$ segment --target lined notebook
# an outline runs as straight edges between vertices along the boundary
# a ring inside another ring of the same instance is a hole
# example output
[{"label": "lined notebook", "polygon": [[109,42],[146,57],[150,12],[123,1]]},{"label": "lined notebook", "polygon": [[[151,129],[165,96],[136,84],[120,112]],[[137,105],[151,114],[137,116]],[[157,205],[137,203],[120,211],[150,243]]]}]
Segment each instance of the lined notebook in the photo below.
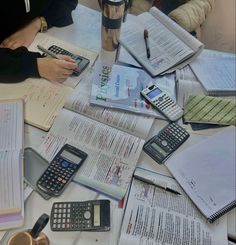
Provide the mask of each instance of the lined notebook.
[{"label": "lined notebook", "polygon": [[211,222],[212,222],[236,206],[236,188],[235,183],[236,181],[235,170],[236,172],[235,153],[236,146],[235,141],[235,136],[236,132],[234,126],[230,126],[218,133],[190,147],[171,158],[166,163],[167,167],[178,182],[206,218]]},{"label": "lined notebook", "polygon": [[236,123],[236,100],[234,99],[227,99],[218,97],[206,96],[197,95],[195,96],[189,96],[184,107],[184,121],[186,122],[203,123],[210,123],[224,125],[235,125]]},{"label": "lined notebook", "polygon": [[208,95],[235,95],[236,91],[235,74],[236,58],[235,54],[228,53],[215,51],[211,50],[204,50],[200,56],[190,64],[190,66]]},{"label": "lined notebook", "polygon": [[0,229],[11,228],[4,225],[6,217],[10,217],[14,224],[13,226],[18,226],[22,224],[23,220],[24,213],[23,196],[23,153],[22,155],[23,147],[23,132],[24,127],[23,118],[23,100],[15,100],[13,101],[0,101]]}]

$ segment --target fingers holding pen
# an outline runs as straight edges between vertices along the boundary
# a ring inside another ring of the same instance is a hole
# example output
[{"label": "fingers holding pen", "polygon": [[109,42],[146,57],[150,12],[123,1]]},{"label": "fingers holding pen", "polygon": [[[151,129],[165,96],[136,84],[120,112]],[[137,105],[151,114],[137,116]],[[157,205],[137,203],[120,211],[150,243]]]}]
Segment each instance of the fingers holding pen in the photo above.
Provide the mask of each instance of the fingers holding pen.
[{"label": "fingers holding pen", "polygon": [[77,64],[74,60],[67,56],[63,56],[58,59],[46,57],[37,59],[38,70],[41,77],[45,78],[48,80],[53,81],[62,82],[71,75],[76,68],[77,68]]}]

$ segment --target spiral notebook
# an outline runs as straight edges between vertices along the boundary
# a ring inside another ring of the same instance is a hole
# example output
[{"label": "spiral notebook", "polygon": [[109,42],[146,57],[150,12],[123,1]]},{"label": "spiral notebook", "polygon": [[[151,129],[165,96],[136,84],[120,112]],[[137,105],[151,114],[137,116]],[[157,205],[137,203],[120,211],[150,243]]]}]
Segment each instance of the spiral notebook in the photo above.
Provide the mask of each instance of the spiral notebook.
[{"label": "spiral notebook", "polygon": [[167,167],[181,186],[199,209],[206,218],[211,222],[212,222],[236,206],[236,188],[235,184],[236,180],[235,171],[236,171],[235,162],[235,151],[236,147],[235,142],[235,135],[236,131],[234,126],[230,126],[214,135],[190,147],[169,159],[166,164]]}]

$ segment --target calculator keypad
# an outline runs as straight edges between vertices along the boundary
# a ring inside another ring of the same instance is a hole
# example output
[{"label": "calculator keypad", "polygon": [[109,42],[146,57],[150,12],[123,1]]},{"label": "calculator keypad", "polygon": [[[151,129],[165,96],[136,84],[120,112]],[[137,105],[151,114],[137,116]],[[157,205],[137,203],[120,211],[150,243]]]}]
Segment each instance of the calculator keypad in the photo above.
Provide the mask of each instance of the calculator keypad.
[{"label": "calculator keypad", "polygon": [[78,168],[77,164],[70,163],[59,157],[53,160],[53,161],[48,167],[44,173],[38,181],[38,185],[43,189],[50,192],[51,193],[55,193],[55,195],[57,195],[62,191],[64,187],[73,175],[77,169]]},{"label": "calculator keypad", "polygon": [[50,220],[51,224],[51,230],[56,231],[65,231],[63,230],[71,231],[86,230],[90,230],[94,227],[92,222],[93,218],[93,205],[89,202],[67,202],[65,203],[54,203],[52,208]]}]

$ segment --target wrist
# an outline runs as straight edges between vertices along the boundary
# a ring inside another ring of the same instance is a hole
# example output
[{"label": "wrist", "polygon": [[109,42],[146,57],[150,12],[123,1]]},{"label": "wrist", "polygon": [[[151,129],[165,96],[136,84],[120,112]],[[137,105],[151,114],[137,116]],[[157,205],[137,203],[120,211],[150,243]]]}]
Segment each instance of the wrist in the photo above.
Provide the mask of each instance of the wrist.
[{"label": "wrist", "polygon": [[40,24],[40,30],[38,31],[42,32],[46,32],[48,28],[47,22],[45,18],[41,16],[40,18],[39,16]]}]

